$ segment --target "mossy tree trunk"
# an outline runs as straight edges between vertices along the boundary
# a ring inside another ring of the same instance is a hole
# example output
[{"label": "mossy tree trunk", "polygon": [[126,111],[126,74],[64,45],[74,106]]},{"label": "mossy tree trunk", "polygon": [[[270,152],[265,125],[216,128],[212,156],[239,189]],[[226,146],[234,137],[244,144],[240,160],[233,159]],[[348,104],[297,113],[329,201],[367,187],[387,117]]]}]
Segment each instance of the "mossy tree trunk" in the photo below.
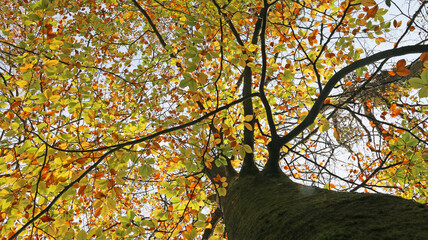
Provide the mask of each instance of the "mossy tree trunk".
[{"label": "mossy tree trunk", "polygon": [[231,184],[227,195],[222,202],[223,213],[228,239],[232,240],[249,239],[259,240],[266,239],[332,239],[336,240],[345,239],[361,240],[374,239],[417,239],[424,240],[428,239],[428,207],[418,203],[389,195],[377,194],[348,193],[338,192],[301,185],[293,182],[284,175],[259,173],[255,175],[249,175],[238,178]]}]

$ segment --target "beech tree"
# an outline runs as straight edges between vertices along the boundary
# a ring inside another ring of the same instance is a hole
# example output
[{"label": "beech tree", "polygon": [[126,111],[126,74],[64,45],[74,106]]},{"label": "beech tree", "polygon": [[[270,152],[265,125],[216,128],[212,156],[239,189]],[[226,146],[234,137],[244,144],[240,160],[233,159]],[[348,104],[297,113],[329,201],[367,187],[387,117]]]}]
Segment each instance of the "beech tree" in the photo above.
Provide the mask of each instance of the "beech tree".
[{"label": "beech tree", "polygon": [[0,129],[0,235],[2,239],[383,239],[428,239],[427,145],[428,89],[427,0],[171,0],[5,0],[1,6],[0,61]]}]

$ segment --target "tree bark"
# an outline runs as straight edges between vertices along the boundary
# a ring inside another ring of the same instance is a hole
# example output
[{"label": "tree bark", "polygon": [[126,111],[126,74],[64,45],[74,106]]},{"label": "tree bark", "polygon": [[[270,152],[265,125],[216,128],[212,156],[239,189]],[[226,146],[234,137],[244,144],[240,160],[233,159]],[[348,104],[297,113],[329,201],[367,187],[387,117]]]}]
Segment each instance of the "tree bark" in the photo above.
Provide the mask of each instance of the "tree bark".
[{"label": "tree bark", "polygon": [[428,239],[428,207],[410,200],[388,195],[338,192],[298,184],[293,182],[284,175],[257,173],[259,174],[240,177],[231,183],[222,205],[228,239],[233,240],[245,239],[250,240],[286,239],[323,240],[332,239],[336,240],[345,239],[361,240],[380,239],[417,239],[424,240]]}]

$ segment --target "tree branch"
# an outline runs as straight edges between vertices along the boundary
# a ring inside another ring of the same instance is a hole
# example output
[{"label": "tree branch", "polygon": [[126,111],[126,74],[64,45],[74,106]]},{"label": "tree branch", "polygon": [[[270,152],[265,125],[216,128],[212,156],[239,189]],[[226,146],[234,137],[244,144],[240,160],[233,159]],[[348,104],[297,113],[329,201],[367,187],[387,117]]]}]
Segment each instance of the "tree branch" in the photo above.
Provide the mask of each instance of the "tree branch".
[{"label": "tree branch", "polygon": [[164,49],[167,45],[160,33],[157,29],[156,26],[151,19],[147,12],[141,7],[137,1],[138,0],[131,0],[138,9],[144,16],[153,30]]},{"label": "tree branch", "polygon": [[[244,159],[242,167],[239,175],[253,174],[258,172],[258,168],[256,166],[254,162],[254,153],[253,152],[249,153],[246,153]],[[247,65],[244,69],[243,75],[244,75],[243,89],[242,93],[243,97],[251,95],[253,87],[252,76],[252,72],[251,68]],[[244,145],[250,146],[252,151],[254,151],[254,127],[257,118],[253,117],[253,119],[247,123],[251,124],[251,129],[244,127],[244,142],[243,140]],[[260,31],[261,31],[262,23],[263,16],[258,18],[258,20],[256,23],[251,42],[253,44],[257,44]],[[254,116],[254,111],[253,106],[252,99],[249,99],[243,102],[244,116]],[[249,60],[245,61],[248,65]]]},{"label": "tree branch", "polygon": [[232,102],[209,113],[193,121],[174,127],[160,131],[148,136],[143,138],[112,146],[96,149],[83,151],[75,150],[65,150],[54,147],[48,144],[43,140],[41,139],[45,144],[52,148],[60,151],[69,152],[93,152],[105,150],[110,149],[110,150],[101,156],[98,161],[97,161],[84,172],[83,174],[66,186],[64,188],[51,202],[46,208],[29,221],[14,234],[12,236],[9,240],[16,238],[23,230],[46,213],[47,213],[63,194],[75,184],[77,183],[85,176],[103,161],[107,156],[116,151],[126,146],[132,145],[152,139],[158,136],[171,132],[176,131],[195,124],[219,112],[224,110],[245,100],[259,95],[259,93],[254,93],[248,96]]},{"label": "tree branch", "polygon": [[260,34],[261,43],[262,63],[261,81],[259,86],[260,98],[265,109],[268,123],[272,138],[272,141],[276,141],[278,137],[277,131],[275,125],[272,115],[272,111],[269,103],[266,97],[265,91],[264,86],[265,88],[266,73],[267,65],[267,61],[265,37],[266,27],[267,21],[268,5],[267,0],[264,0],[264,7],[262,10],[261,18],[262,18],[261,36]]},{"label": "tree branch", "polygon": [[359,68],[380,60],[387,58],[395,57],[408,54],[415,53],[419,53],[428,52],[428,45],[414,45],[408,46],[383,51],[359,60],[349,65],[342,69],[333,76],[327,83],[312,107],[307,116],[303,121],[290,132],[284,136],[279,138],[279,144],[283,146],[305,130],[308,126],[312,124],[323,106],[324,101],[337,83],[344,77],[348,74],[355,70]]}]

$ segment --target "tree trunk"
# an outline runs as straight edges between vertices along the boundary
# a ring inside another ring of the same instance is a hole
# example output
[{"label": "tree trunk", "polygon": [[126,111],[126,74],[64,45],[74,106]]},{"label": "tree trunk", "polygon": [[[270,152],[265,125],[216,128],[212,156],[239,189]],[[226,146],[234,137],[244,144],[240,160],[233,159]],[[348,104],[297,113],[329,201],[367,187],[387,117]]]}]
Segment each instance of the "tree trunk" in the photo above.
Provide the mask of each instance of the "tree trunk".
[{"label": "tree trunk", "polygon": [[223,213],[228,239],[232,240],[251,239],[259,240],[268,239],[276,240],[287,239],[299,240],[322,239],[345,240],[392,239],[417,239],[424,240],[428,239],[428,207],[424,205],[397,197],[381,194],[370,194],[337,192],[301,185],[293,182],[284,175],[271,175],[261,173],[240,177],[230,184],[227,195],[222,201]]}]

